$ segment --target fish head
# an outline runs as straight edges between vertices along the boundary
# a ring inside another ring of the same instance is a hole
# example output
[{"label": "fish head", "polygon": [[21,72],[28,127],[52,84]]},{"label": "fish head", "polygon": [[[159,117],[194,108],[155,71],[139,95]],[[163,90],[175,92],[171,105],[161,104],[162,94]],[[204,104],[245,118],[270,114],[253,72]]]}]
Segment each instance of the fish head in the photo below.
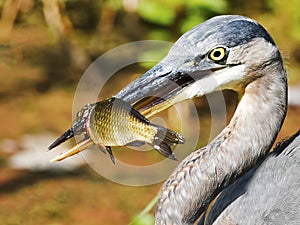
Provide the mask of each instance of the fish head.
[{"label": "fish head", "polygon": [[96,104],[86,104],[81,110],[76,113],[76,117],[71,128],[69,128],[73,131],[74,135],[80,135],[82,134],[87,135],[87,127],[88,121],[90,118],[91,113],[94,108],[94,105]]},{"label": "fish head", "polygon": [[84,135],[84,139],[82,140],[73,147],[60,155],[59,155],[51,161],[58,161],[62,160],[83,150],[94,144],[94,143],[91,139],[88,134],[87,127],[90,117],[92,110],[93,112],[94,106],[96,104],[86,104],[81,110],[77,112],[75,120],[74,120],[71,128],[69,129],[54,141],[48,148],[50,150],[56,147],[71,138],[77,135]]}]

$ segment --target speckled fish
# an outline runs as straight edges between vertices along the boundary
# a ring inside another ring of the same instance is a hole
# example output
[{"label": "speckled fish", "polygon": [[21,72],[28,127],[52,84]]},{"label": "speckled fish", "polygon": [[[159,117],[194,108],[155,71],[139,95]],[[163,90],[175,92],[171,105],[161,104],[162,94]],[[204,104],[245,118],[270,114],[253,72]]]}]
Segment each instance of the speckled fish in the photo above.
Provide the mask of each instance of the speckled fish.
[{"label": "speckled fish", "polygon": [[75,146],[51,160],[52,161],[60,161],[85,149],[96,143],[102,151],[106,151],[109,153],[112,160],[114,163],[114,159],[110,146],[136,146],[148,143],[161,154],[171,159],[176,160],[175,156],[171,149],[172,145],[180,144],[184,143],[184,138],[178,133],[158,125],[153,124],[142,115],[129,104],[120,99],[115,98],[111,98],[106,100],[84,106],[77,114],[73,126],[62,135],[49,146],[49,150],[50,150],[76,135],[84,134],[84,139]]}]

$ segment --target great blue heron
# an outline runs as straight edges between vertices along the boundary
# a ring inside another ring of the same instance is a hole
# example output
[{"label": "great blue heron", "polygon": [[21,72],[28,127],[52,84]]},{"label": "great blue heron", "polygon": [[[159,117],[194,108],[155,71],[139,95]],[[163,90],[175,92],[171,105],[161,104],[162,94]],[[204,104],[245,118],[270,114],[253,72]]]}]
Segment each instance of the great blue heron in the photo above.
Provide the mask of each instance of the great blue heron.
[{"label": "great blue heron", "polygon": [[155,214],[157,224],[193,224],[201,214],[205,212],[209,204],[222,192],[207,218],[198,223],[218,224],[300,224],[300,138],[299,131],[283,148],[279,148],[273,153],[268,153],[281,127],[286,114],[287,106],[287,77],[280,53],[273,40],[264,28],[255,21],[249,18],[241,16],[217,16],[197,26],[186,33],[174,44],[169,53],[163,60],[135,81],[119,92],[116,96],[138,107],[149,115],[162,110],[178,102],[197,96],[201,96],[219,89],[232,89],[239,93],[240,101],[230,122],[219,135],[206,146],[193,152],[183,160],[177,168],[162,186]]}]

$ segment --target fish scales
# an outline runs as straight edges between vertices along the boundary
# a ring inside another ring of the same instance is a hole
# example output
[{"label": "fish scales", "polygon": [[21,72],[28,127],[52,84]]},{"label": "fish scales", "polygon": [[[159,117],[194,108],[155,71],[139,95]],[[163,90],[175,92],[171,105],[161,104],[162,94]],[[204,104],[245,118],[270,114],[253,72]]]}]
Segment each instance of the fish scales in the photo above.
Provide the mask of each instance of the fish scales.
[{"label": "fish scales", "polygon": [[84,135],[84,139],[70,149],[55,157],[52,161],[59,161],[78,153],[95,144],[99,146],[100,150],[108,152],[113,162],[115,162],[112,152],[111,146],[138,145],[146,143],[150,144],[154,149],[164,156],[174,160],[177,159],[172,151],[171,146],[184,143],[184,138],[178,133],[161,126],[153,124],[129,104],[120,99],[115,98],[111,98],[106,100],[84,106],[77,114],[72,126],[72,127],[54,141],[48,148],[50,150],[76,135]]},{"label": "fish scales", "polygon": [[151,124],[148,120],[144,118],[136,111],[129,105],[124,103],[125,102],[115,99],[110,99],[99,103],[95,105],[93,110],[91,110],[89,121],[90,121],[90,125],[88,127],[88,132],[92,140],[96,143],[102,143],[108,146],[123,146],[130,143],[135,142],[145,142],[152,143],[157,132],[157,127]]}]

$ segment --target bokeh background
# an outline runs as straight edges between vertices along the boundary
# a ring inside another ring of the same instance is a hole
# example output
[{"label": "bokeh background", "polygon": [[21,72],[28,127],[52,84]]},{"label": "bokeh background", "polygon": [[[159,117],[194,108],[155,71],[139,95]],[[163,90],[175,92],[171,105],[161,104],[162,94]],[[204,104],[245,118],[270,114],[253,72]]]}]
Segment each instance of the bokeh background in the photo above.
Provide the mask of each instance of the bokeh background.
[{"label": "bokeh background", "polygon": [[[279,47],[286,62],[289,75],[290,103],[287,117],[277,140],[279,140],[296,132],[300,126],[299,116],[300,112],[300,26],[299,1],[261,0],[244,1],[240,0],[122,0],[88,0],[84,1],[70,0],[0,0],[0,7],[0,152],[0,224],[23,225],[49,224],[53,225],[70,224],[127,224],[136,219],[132,224],[153,224],[152,211],[141,218],[135,218],[156,195],[159,190],[161,183],[144,187],[134,187],[121,185],[107,180],[96,173],[78,156],[58,164],[48,164],[50,152],[47,152],[47,146],[71,125],[73,99],[76,87],[83,73],[98,56],[119,45],[138,40],[161,40],[174,42],[182,34],[194,26],[213,16],[223,14],[239,14],[251,17],[260,22],[271,34]],[[115,94],[131,81],[147,70],[150,64],[136,64],[123,69],[110,79],[102,90],[100,100]],[[122,151],[115,147],[115,156],[123,160],[138,165],[145,165],[163,159],[155,152]],[[209,140],[210,112],[205,97],[194,101],[200,118],[201,130],[198,147],[205,145]],[[234,93],[225,92],[229,120],[237,103]],[[168,112],[161,115],[169,128],[177,128],[173,120],[169,120]]]}]

